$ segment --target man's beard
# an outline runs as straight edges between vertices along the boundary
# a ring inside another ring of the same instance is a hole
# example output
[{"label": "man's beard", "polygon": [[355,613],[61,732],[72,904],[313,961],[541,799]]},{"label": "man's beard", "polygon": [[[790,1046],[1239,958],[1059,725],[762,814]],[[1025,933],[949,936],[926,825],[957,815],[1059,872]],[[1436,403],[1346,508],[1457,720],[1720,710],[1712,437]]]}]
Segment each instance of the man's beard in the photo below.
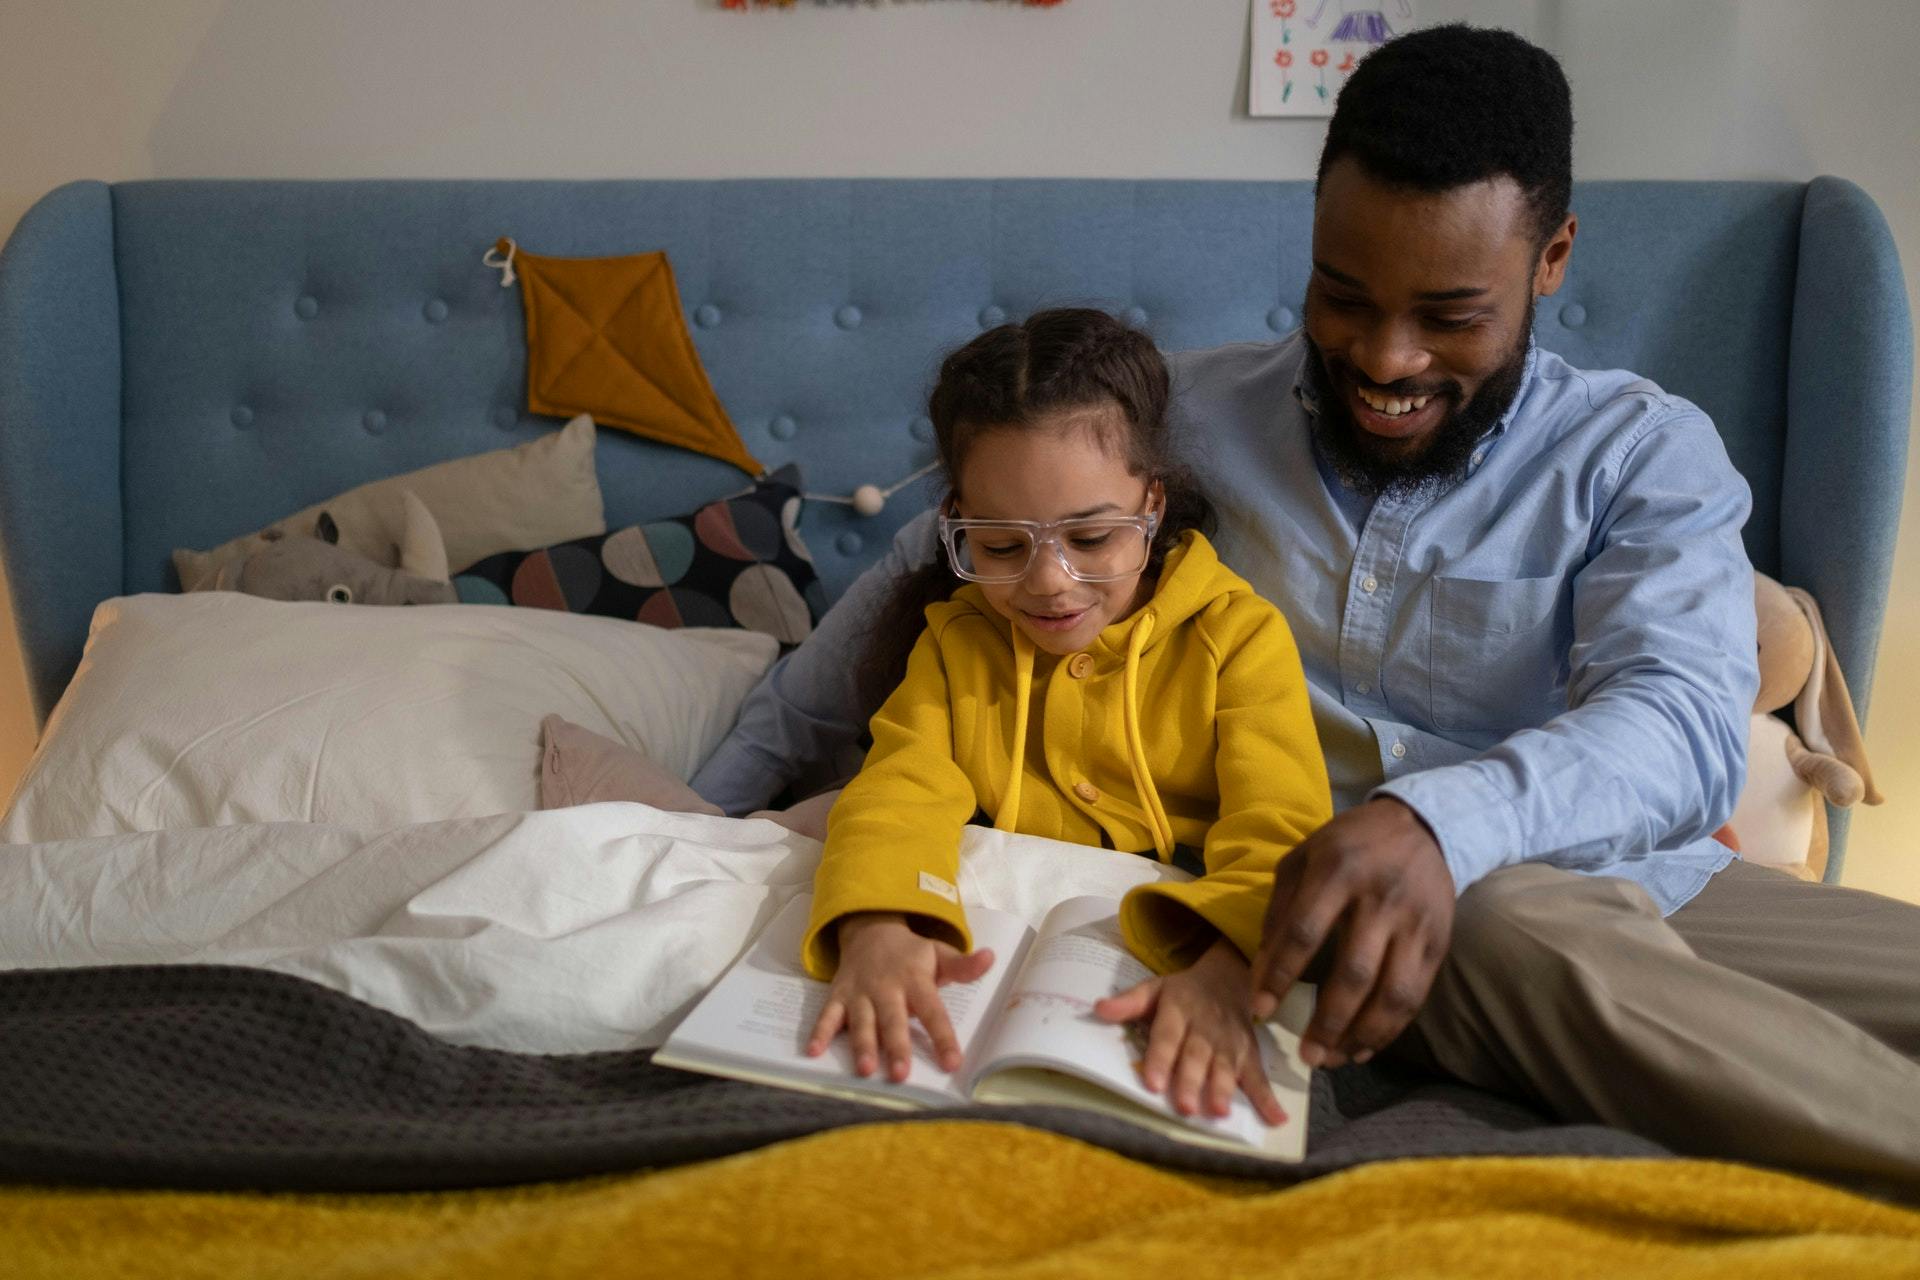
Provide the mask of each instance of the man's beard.
[{"label": "man's beard", "polygon": [[[1347,487],[1366,496],[1411,496],[1428,487],[1441,485],[1463,472],[1476,445],[1510,407],[1524,376],[1532,324],[1531,308],[1510,358],[1485,380],[1473,397],[1463,403],[1457,382],[1431,392],[1446,399],[1450,411],[1423,445],[1408,453],[1401,442],[1376,437],[1360,426],[1316,344],[1306,335],[1308,377],[1318,399],[1318,413],[1308,415],[1317,441],[1332,470]],[[1430,389],[1402,388],[1399,383],[1380,388],[1342,360],[1335,366],[1342,380],[1390,395],[1427,394]]]}]

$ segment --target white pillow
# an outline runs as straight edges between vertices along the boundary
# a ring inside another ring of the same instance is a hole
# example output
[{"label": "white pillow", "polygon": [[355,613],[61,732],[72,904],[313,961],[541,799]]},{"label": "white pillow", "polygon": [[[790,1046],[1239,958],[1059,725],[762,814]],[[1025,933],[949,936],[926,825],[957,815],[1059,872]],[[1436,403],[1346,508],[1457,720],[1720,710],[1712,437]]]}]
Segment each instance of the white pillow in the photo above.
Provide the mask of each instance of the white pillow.
[{"label": "white pillow", "polygon": [[772,662],[778,645],[769,635],[739,630],[665,630],[625,620],[528,608],[467,605],[384,607],[278,602],[227,592],[121,597],[98,606],[78,673],[55,709],[0,829],[0,839],[16,843],[185,827],[307,820],[377,831],[415,822],[537,809],[541,719],[552,712],[636,748],[683,780],[690,778],[732,724],[747,693]]}]

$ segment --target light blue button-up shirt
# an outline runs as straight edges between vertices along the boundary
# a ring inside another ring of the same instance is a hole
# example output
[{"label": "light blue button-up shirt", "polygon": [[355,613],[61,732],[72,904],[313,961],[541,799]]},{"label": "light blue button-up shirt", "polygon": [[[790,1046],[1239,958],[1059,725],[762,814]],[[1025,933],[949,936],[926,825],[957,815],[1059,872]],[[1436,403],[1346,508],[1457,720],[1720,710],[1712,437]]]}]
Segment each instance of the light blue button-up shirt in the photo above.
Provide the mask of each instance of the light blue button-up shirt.
[{"label": "light blue button-up shirt", "polygon": [[[1758,682],[1751,571],[1739,536],[1751,499],[1710,421],[1698,408],[1629,373],[1580,371],[1535,348],[1511,408],[1474,450],[1465,475],[1451,484],[1370,500],[1345,489],[1319,459],[1309,420],[1316,402],[1303,377],[1305,345],[1299,334],[1279,343],[1238,345],[1173,356],[1176,428],[1184,455],[1219,510],[1221,557],[1284,610],[1298,641],[1338,809],[1384,793],[1408,803],[1432,829],[1460,890],[1499,867],[1529,860],[1637,881],[1665,912],[1684,904],[1732,855],[1710,835],[1730,815],[1744,779],[1747,729]],[[885,560],[854,584],[805,645],[781,661],[748,701],[739,724],[695,780],[696,790],[732,813],[760,806],[806,768],[850,769],[869,708],[860,704],[849,660],[894,577],[935,554],[930,515],[903,528]]]}]

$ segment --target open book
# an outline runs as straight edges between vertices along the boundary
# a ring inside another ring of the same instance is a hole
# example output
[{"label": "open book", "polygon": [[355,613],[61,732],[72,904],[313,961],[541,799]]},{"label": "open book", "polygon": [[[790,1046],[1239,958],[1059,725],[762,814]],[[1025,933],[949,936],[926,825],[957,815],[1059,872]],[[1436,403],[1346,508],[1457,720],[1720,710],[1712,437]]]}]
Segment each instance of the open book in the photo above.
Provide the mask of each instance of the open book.
[{"label": "open book", "polygon": [[1153,1130],[1175,1140],[1283,1161],[1301,1160],[1305,1147],[1309,1070],[1299,1057],[1300,1036],[1312,1012],[1313,988],[1295,985],[1272,1020],[1257,1027],[1269,1079],[1287,1119],[1269,1128],[1239,1092],[1227,1117],[1181,1116],[1162,1095],[1147,1090],[1138,1076],[1146,1041],[1144,1025],[1109,1025],[1092,1016],[1092,1003],[1152,976],[1123,946],[1113,899],[1086,897],[1064,900],[1049,912],[1036,932],[1016,916],[970,906],[975,946],[993,948],[995,964],[981,979],[940,989],[965,1059],[953,1074],[938,1068],[926,1032],[914,1021],[914,1057],[905,1082],[854,1075],[848,1039],[842,1034],[819,1059],[805,1056],[804,1045],[825,1002],[828,986],[805,976],[798,957],[812,898],[802,893],[780,911],[747,953],[691,1011],[654,1056],[658,1064],[903,1108],[951,1106],[967,1102],[1055,1104],[1097,1111]]}]

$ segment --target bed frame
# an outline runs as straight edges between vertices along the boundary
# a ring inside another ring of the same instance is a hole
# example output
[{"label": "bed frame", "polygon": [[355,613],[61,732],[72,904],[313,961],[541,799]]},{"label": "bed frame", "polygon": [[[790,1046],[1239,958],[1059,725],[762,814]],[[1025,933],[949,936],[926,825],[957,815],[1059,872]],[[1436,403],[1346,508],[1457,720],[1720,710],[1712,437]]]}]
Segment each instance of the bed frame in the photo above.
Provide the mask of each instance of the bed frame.
[{"label": "bed frame", "polygon": [[[0,546],[37,716],[44,720],[77,665],[93,607],[108,596],[171,589],[170,549],[211,546],[365,480],[529,439],[555,425],[526,413],[521,301],[480,258],[504,234],[536,254],[590,256],[668,250],[700,355],[750,450],[770,466],[799,461],[810,490],[835,494],[903,478],[931,458],[924,401],[937,354],[1000,319],[1067,302],[1103,305],[1147,328],[1167,350],[1274,337],[1295,327],[1307,269],[1312,189],[1298,181],[169,181],[67,184],[28,212],[0,256]],[[1896,251],[1881,212],[1856,185],[1823,177],[1810,183],[1588,183],[1575,188],[1580,233],[1565,288],[1538,308],[1537,339],[1578,365],[1630,367],[1706,408],[1755,492],[1745,542],[1756,566],[1817,596],[1863,720],[1869,699],[1904,479],[1914,339]],[[685,510],[744,482],[729,466],[605,431],[598,452],[610,526]],[[822,502],[806,510],[805,529],[829,592],[841,591],[928,495],[924,486],[905,491],[875,518]],[[1830,879],[1842,866],[1846,814],[1834,812]]]}]

